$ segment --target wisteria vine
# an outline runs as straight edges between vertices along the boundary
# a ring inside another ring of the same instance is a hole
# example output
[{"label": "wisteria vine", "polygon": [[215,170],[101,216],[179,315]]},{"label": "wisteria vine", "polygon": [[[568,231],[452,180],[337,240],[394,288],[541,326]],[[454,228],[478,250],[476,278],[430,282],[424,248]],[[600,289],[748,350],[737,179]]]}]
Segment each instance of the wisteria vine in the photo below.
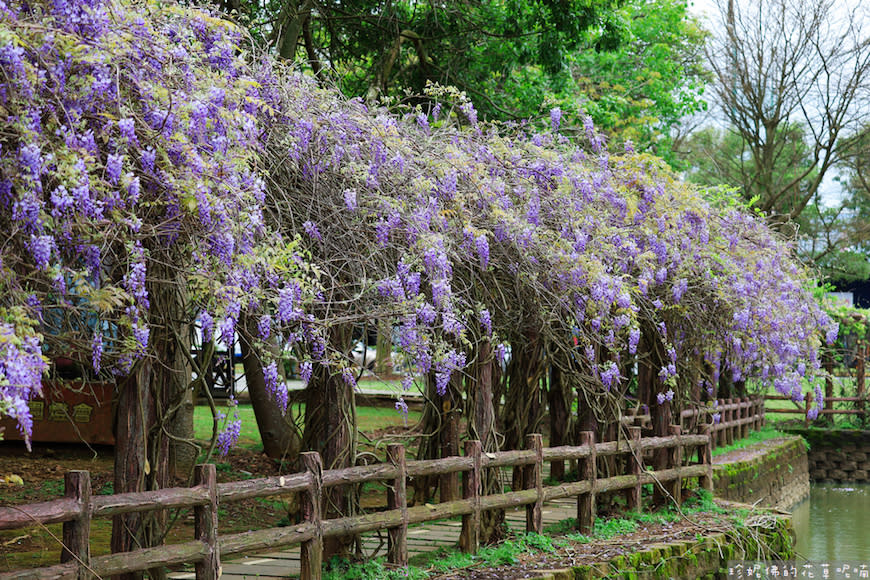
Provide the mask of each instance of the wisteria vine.
[{"label": "wisteria vine", "polygon": [[[660,402],[678,397],[699,381],[710,387],[720,372],[766,384],[799,398],[802,381],[818,372],[820,335],[832,341],[835,327],[812,299],[808,274],[793,258],[790,246],[740,206],[712,200],[677,180],[660,160],[626,150],[612,153],[588,120],[582,146],[558,134],[563,111],[552,111],[550,131],[534,132],[527,125],[492,126],[479,123],[472,104],[455,90],[433,87],[426,107],[390,110],[347,99],[290,68],[250,52],[237,27],[199,10],[178,6],[94,0],[0,3],[0,100],[4,129],[0,139],[0,273],[0,411],[17,419],[27,438],[31,428],[26,402],[40,393],[40,378],[54,352],[70,352],[97,373],[125,375],[147,355],[153,326],[166,323],[151,307],[152,294],[173,270],[183,282],[191,323],[198,318],[206,339],[230,340],[242,315],[254,315],[262,345],[274,341],[303,353],[300,371],[306,383],[320,364],[352,386],[356,379],[346,344],[329,344],[327,329],[337,324],[391,327],[406,364],[404,385],[431,372],[439,392],[475,357],[475,343],[492,342],[499,357],[530,321],[546,333],[546,340],[576,358],[587,388],[607,393],[625,380],[619,363],[637,353],[641,336],[652,336],[662,353]],[[273,359],[264,354],[264,377],[280,405],[288,401]]]}]

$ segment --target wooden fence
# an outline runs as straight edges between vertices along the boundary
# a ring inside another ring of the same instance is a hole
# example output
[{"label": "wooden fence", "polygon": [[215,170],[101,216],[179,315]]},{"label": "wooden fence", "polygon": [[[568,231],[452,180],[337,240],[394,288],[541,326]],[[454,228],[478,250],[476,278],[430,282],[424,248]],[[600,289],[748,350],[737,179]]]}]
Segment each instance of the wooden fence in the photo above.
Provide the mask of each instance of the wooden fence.
[{"label": "wooden fence", "polygon": [[[824,398],[825,404],[825,408],[819,410],[819,415],[858,415],[861,420],[865,420],[867,413],[866,405],[870,402],[866,396],[848,397],[826,397]],[[811,391],[806,393],[803,401],[799,402],[795,402],[795,408],[766,408],[765,413],[797,414],[802,415],[806,428],[812,422],[809,418],[809,412],[813,405],[814,399],[814,393]],[[847,409],[834,409],[832,404],[837,402],[850,402],[855,403],[855,408]],[[792,397],[784,395],[766,395],[765,400],[793,401]]]},{"label": "wooden fence", "polygon": [[[714,435],[711,444],[714,449],[718,446],[726,446],[741,438],[748,436],[750,430],[758,430],[763,426],[765,410],[763,397],[749,397],[738,399],[718,399],[713,406],[685,409],[680,412],[680,424],[684,431],[697,433],[702,432],[709,428]],[[647,426],[651,425],[651,418],[649,414],[639,414],[638,409],[634,409],[632,413],[624,417],[624,422],[630,425]]]},{"label": "wooden fence", "polygon": [[[101,496],[92,495],[87,471],[68,471],[64,499],[13,507],[0,507],[0,530],[63,522],[63,550],[60,565],[0,574],[0,579],[104,576],[194,562],[197,579],[218,578],[223,556],[301,544],[301,579],[320,579],[323,539],[386,529],[388,533],[388,559],[392,564],[408,564],[407,533],[408,525],[462,516],[460,548],[474,554],[479,546],[481,512],[526,505],[526,530],[542,532],[542,507],[545,501],[576,496],[579,530],[589,533],[595,520],[597,494],[624,489],[629,509],[641,509],[641,485],[656,484],[679,503],[684,479],[697,478],[701,487],[712,490],[711,437],[707,434],[683,435],[680,426],[672,426],[668,437],[641,438],[641,428],[629,428],[629,439],[596,443],[594,432],[582,432],[582,445],[543,448],[541,434],[527,435],[526,450],[484,453],[479,441],[466,441],[464,456],[434,460],[406,461],[403,445],[388,445],[387,463],[324,471],[319,453],[302,453],[303,472],[285,476],[217,484],[214,464],[197,466],[194,487]],[[91,519],[125,513],[193,507],[196,537],[192,541],[90,558],[89,533]],[[298,525],[218,536],[218,505],[244,499],[294,493],[300,493],[304,521]],[[387,482],[387,511],[331,519],[322,518],[323,491],[331,487],[374,481]],[[444,503],[407,506],[406,489],[407,478],[462,472],[463,499]],[[480,494],[484,469],[521,467],[524,489],[492,495]],[[552,486],[543,485],[543,462],[577,460],[581,480]],[[598,457],[624,457],[623,474],[601,478],[597,476]],[[655,472],[646,468],[642,458],[648,452],[667,459]]]}]

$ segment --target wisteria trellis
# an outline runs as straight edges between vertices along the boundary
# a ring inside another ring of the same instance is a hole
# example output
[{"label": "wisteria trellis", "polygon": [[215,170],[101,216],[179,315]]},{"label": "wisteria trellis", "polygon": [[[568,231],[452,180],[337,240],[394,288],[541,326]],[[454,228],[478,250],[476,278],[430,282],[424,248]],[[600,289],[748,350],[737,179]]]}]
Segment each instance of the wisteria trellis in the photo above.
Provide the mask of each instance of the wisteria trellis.
[{"label": "wisteria trellis", "polygon": [[[198,10],[148,2],[58,1],[0,3],[0,99],[3,130],[0,136],[0,411],[15,417],[27,437],[32,429],[26,401],[38,394],[47,356],[63,348],[100,372],[124,375],[147,354],[152,323],[148,290],[163,282],[154,273],[170,266],[183,274],[191,318],[198,317],[207,338],[229,337],[244,312],[257,318],[259,338],[294,345],[305,356],[300,369],[306,381],[318,363],[353,384],[347,353],[328,343],[324,330],[333,324],[376,320],[396,328],[397,346],[409,360],[406,387],[416,375],[432,371],[442,393],[452,373],[465,367],[474,341],[494,341],[501,357],[521,311],[541,321],[548,340],[572,351],[592,388],[606,392],[621,381],[619,357],[635,355],[642,332],[654,335],[665,356],[659,372],[663,401],[691,388],[690,379],[710,384],[726,369],[737,379],[755,379],[799,398],[802,379],[819,371],[819,336],[832,341],[836,328],[813,301],[806,272],[792,257],[791,248],[748,211],[724,202],[712,202],[675,178],[659,160],[632,151],[610,152],[589,121],[582,147],[558,133],[563,111],[552,111],[550,132],[479,123],[472,104],[453,90],[434,88],[430,108],[393,112],[344,99],[298,72],[238,50],[247,45],[237,27]],[[264,358],[265,377],[279,404],[287,404],[274,361]],[[687,369],[705,364],[713,372],[699,378]],[[230,445],[237,423],[222,444]]]}]

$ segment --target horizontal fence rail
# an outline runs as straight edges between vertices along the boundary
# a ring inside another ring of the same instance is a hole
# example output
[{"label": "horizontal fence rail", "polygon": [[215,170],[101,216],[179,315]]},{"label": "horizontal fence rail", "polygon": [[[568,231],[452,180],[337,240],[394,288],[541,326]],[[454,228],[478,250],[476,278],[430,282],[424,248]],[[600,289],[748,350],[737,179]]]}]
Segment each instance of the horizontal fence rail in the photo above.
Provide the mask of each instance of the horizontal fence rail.
[{"label": "horizontal fence rail", "polygon": [[[300,545],[302,579],[320,579],[323,538],[355,535],[384,528],[388,533],[388,560],[394,564],[408,564],[407,531],[409,525],[462,516],[461,549],[474,554],[479,546],[481,513],[487,510],[526,506],[526,531],[542,532],[542,503],[555,499],[577,497],[579,530],[589,533],[595,520],[597,494],[624,490],[629,510],[641,508],[641,485],[659,485],[673,500],[679,503],[684,480],[697,479],[701,488],[712,489],[711,442],[720,425],[704,425],[704,434],[683,434],[680,426],[671,426],[668,437],[641,437],[640,427],[629,427],[629,438],[617,441],[596,442],[594,432],[581,433],[582,446],[543,447],[541,434],[527,435],[525,450],[484,453],[478,440],[465,442],[465,456],[433,460],[406,461],[403,445],[388,445],[386,463],[324,471],[319,453],[302,453],[303,472],[284,476],[218,484],[214,465],[197,465],[193,487],[92,497],[88,471],[69,471],[65,477],[65,498],[47,502],[0,508],[0,529],[14,529],[42,524],[63,523],[64,548],[59,565],[0,574],[1,579],[106,576],[164,566],[194,563],[197,578],[218,578],[221,558],[232,554]],[[192,541],[90,558],[88,544],[91,519],[136,511],[162,510],[172,508],[194,508],[195,537]],[[304,522],[292,526],[218,536],[217,506],[228,502],[292,493],[300,494]],[[321,510],[325,489],[371,481],[384,482],[387,486],[387,511],[324,520]],[[462,499],[434,504],[407,506],[407,478],[462,472]],[[521,468],[523,489],[488,495],[481,492],[485,471],[503,468]],[[581,480],[547,486],[542,483],[544,461],[576,461]],[[598,458],[625,457],[623,473],[606,477],[597,476]],[[647,468],[643,456],[663,452],[668,460],[653,470]],[[749,415],[732,421],[740,426],[751,424]]]},{"label": "horizontal fence rail", "polygon": [[[819,415],[858,415],[862,418],[868,414],[866,407],[870,406],[870,399],[866,396],[844,397],[831,397],[825,396],[824,400],[826,407],[818,410]],[[792,408],[766,408],[765,413],[792,414],[802,415],[806,427],[811,423],[810,412],[814,403],[814,393],[810,391],[805,393],[803,401],[794,401],[793,397],[785,395],[765,395],[765,401],[791,401],[796,405]],[[837,409],[833,408],[833,403],[848,402],[854,403],[855,408],[845,408]]]},{"label": "horizontal fence rail", "polygon": [[[750,430],[758,430],[763,426],[765,412],[764,397],[749,397],[738,399],[718,399],[710,406],[682,410],[679,415],[682,428],[689,432],[700,432],[708,427],[713,432],[712,447],[731,445],[735,440],[748,436]],[[622,418],[623,424],[639,426],[649,428],[652,420],[649,413],[641,413],[638,407]]]}]

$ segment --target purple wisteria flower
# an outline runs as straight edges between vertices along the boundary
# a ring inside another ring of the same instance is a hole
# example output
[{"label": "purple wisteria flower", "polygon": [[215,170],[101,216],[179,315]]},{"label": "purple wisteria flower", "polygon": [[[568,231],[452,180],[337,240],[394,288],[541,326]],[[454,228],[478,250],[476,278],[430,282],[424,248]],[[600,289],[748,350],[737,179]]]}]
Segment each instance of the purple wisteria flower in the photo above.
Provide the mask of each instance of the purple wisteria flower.
[{"label": "purple wisteria flower", "polygon": [[486,309],[481,309],[479,316],[481,325],[484,330],[487,337],[492,337],[492,323],[491,316],[490,312]]},{"label": "purple wisteria flower", "polygon": [[663,405],[666,401],[668,402],[673,401],[674,396],[674,392],[671,388],[667,392],[663,393],[657,393],[657,400],[659,405]]},{"label": "purple wisteria flower", "polygon": [[202,333],[203,342],[211,342],[213,335],[214,323],[214,319],[207,311],[202,310],[199,317]]},{"label": "purple wisteria flower", "polygon": [[303,383],[307,385],[311,378],[313,370],[312,361],[303,361],[300,365],[299,374],[301,379]]},{"label": "purple wisteria flower", "polygon": [[264,381],[267,393],[274,394],[278,388],[279,376],[276,361],[272,361],[263,368]]},{"label": "purple wisteria flower", "polygon": [[551,128],[553,132],[558,131],[560,123],[562,116],[562,111],[558,106],[550,110],[550,116]]},{"label": "purple wisteria flower", "polygon": [[43,271],[49,268],[52,252],[55,246],[55,242],[53,237],[46,235],[32,236],[28,245],[36,266]]},{"label": "purple wisteria flower", "polygon": [[116,185],[120,182],[123,166],[123,155],[119,154],[109,154],[106,165],[106,176],[108,180],[112,185]]},{"label": "purple wisteria flower", "polygon": [[[225,428],[218,435],[216,442],[216,448],[221,456],[226,456],[238,441],[241,430],[241,421],[236,414],[234,419],[228,422]],[[219,420],[226,418],[226,416],[220,417],[224,414],[219,414]]]},{"label": "purple wisteria flower", "polygon": [[258,321],[257,328],[258,332],[258,336],[263,340],[267,340],[270,336],[273,323],[273,320],[271,316],[267,314],[263,314]]},{"label": "purple wisteria flower", "polygon": [[490,251],[488,241],[486,235],[482,234],[475,238],[475,244],[480,263],[481,269],[486,269],[490,258]]},{"label": "purple wisteria flower", "polygon": [[638,345],[640,338],[640,328],[632,328],[629,332],[629,354],[636,354]]},{"label": "purple wisteria flower", "polygon": [[138,352],[141,356],[146,352],[148,345],[150,333],[150,327],[138,324],[133,327],[133,336],[137,345]]},{"label": "purple wisteria flower", "polygon": [[355,189],[346,189],[343,194],[344,202],[346,207],[348,211],[352,212],[357,209],[357,193]]},{"label": "purple wisteria flower", "polygon": [[101,363],[103,352],[103,338],[102,333],[96,332],[92,341],[92,364],[95,373],[99,374],[101,369]]},{"label": "purple wisteria flower", "polygon": [[613,361],[609,361],[602,372],[601,370],[600,377],[605,388],[609,391],[614,384],[618,383],[621,377],[618,366]]},{"label": "purple wisteria flower", "polygon": [[310,221],[303,222],[303,227],[306,233],[313,239],[318,241],[322,241],[322,236],[317,226],[314,222]]}]

